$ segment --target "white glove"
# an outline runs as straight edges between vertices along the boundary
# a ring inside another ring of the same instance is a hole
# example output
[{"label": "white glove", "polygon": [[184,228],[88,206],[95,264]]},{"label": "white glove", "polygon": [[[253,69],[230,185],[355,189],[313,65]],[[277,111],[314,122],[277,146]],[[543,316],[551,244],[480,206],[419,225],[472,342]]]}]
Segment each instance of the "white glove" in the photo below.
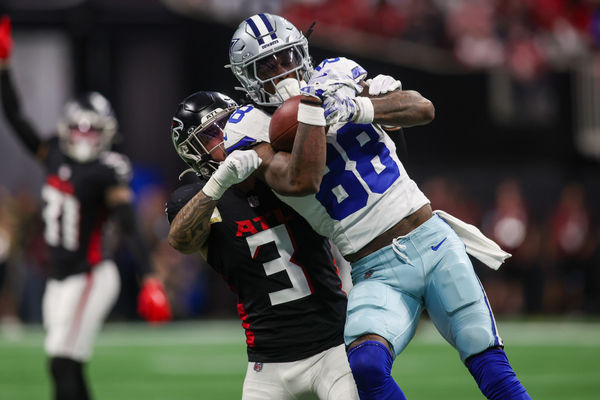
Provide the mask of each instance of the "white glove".
[{"label": "white glove", "polygon": [[233,185],[241,182],[248,178],[260,165],[262,162],[255,150],[236,150],[227,156],[227,157],[219,166],[205,185],[202,190],[206,195],[214,200],[218,200],[229,187]]},{"label": "white glove", "polygon": [[372,123],[374,118],[374,106],[369,98],[360,96],[352,97],[344,96],[341,92],[337,92],[324,98],[323,104],[325,119],[327,125],[333,125],[337,123],[347,122],[351,121],[360,124],[365,124]]},{"label": "white glove", "polygon": [[366,80],[366,82],[369,86],[369,95],[374,96],[387,93],[398,89],[402,89],[401,82],[390,76],[380,74],[374,78]]},{"label": "white glove", "polygon": [[324,113],[327,126],[328,125],[333,125],[337,123],[351,121],[354,119],[358,111],[356,103],[352,97],[343,96],[334,93],[333,95],[325,97],[323,104]]}]

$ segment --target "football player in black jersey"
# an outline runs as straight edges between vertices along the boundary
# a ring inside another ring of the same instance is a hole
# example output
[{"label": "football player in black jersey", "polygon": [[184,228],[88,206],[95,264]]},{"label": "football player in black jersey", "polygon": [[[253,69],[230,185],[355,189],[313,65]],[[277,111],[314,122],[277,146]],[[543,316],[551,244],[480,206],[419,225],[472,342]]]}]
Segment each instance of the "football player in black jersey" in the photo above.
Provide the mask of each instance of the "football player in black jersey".
[{"label": "football player in black jersey", "polygon": [[115,218],[128,239],[140,270],[138,274],[142,285],[138,300],[138,311],[150,321],[163,321],[170,318],[171,311],[161,282],[150,273],[150,262],[148,252],[137,227],[132,201],[133,192],[129,186],[131,171],[129,161],[124,155],[109,151],[112,139],[117,131],[117,121],[108,100],[97,92],[92,92],[66,104],[64,114],[58,124],[58,136],[43,142],[31,124],[22,113],[19,99],[12,82],[9,64],[12,46],[9,18],[5,16],[0,19],[0,89],[5,116],[23,145],[41,162],[48,174],[42,189],[44,229],[44,237],[49,249],[49,274],[43,299],[42,312],[46,331],[45,348],[54,385],[54,398],[58,400],[84,400],[90,398],[83,370],[84,364],[91,356],[94,340],[103,322],[117,298],[120,286],[119,276],[115,263],[103,254],[103,229],[109,215]]},{"label": "football player in black jersey", "polygon": [[170,197],[166,210],[170,222],[169,243],[184,254],[206,249],[203,254],[208,262],[223,278],[238,296],[238,311],[246,336],[248,365],[241,399],[292,399],[305,392],[317,394],[320,399],[359,399],[347,359],[343,342],[343,331],[347,298],[342,289],[338,269],[333,260],[330,242],[313,231],[305,220],[274,196],[267,186],[248,177],[260,161],[253,150],[239,150],[231,154],[224,163],[218,164],[225,158],[222,128],[238,106],[233,100],[219,92],[196,92],[180,103],[172,122],[171,134],[177,152],[196,174],[199,181],[178,188]]}]

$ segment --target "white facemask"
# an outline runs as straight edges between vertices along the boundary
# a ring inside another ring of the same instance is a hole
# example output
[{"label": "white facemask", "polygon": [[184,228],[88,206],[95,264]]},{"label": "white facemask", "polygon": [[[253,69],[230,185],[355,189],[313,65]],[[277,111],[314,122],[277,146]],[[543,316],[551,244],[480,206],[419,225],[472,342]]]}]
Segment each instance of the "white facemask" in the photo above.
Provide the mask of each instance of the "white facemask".
[{"label": "white facemask", "polygon": [[86,162],[91,160],[96,157],[98,152],[98,148],[97,141],[95,142],[87,140],[79,140],[77,144],[71,144],[69,147],[68,155],[77,161],[82,162]]}]

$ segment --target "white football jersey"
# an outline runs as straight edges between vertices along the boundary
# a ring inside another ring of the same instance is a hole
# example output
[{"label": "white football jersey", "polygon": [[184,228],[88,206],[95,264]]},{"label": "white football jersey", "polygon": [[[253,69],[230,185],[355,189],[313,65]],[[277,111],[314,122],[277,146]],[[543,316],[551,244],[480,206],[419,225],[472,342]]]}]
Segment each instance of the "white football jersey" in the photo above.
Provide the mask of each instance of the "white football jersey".
[{"label": "white football jersey", "polygon": [[271,116],[261,109],[257,108],[253,105],[246,105],[239,108],[231,115],[224,129],[224,142],[226,150],[230,153],[235,150],[242,148],[261,142],[270,142],[269,135],[269,127]]},{"label": "white football jersey", "polygon": [[394,142],[378,125],[346,123],[330,127],[327,137],[327,166],[319,191],[316,195],[303,197],[278,196],[306,219],[317,232],[332,239],[343,255],[355,253],[398,222],[429,202],[413,180],[409,177],[397,156]]},{"label": "white football jersey", "polygon": [[[430,202],[408,175],[397,156],[394,142],[378,124],[343,123],[330,126],[327,135],[327,156],[325,173],[318,193],[310,196],[296,197],[276,195],[293,208],[308,221],[316,232],[331,239],[343,255],[348,255],[356,252],[401,220]],[[225,128],[225,147],[230,152],[238,148],[260,142],[269,142],[268,132],[270,115],[253,106],[244,106],[232,115]],[[350,60],[339,58],[326,60],[320,64],[321,72],[333,66],[352,70],[360,81],[367,73]]]}]

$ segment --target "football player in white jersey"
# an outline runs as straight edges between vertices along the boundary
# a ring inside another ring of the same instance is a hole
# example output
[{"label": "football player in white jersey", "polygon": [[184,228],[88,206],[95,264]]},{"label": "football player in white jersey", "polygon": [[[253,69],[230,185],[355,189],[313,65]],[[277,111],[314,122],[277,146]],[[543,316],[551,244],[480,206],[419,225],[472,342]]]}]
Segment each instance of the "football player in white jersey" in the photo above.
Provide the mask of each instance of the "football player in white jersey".
[{"label": "football player in white jersey", "polygon": [[[352,267],[353,288],[349,297],[345,335],[349,361],[362,399],[405,399],[404,395],[391,376],[392,364],[414,335],[420,315],[425,308],[441,335],[456,349],[485,396],[490,399],[531,399],[508,363],[488,301],[465,250],[466,241],[474,243],[469,248],[496,268],[509,256],[461,221],[444,214],[446,221],[433,213],[429,201],[406,172],[386,131],[429,123],[434,117],[433,105],[416,91],[402,91],[400,82],[389,76],[379,75],[367,80],[367,71],[353,61],[343,58],[326,59],[313,70],[306,37],[284,18],[268,14],[258,14],[243,21],[234,33],[229,49],[230,67],[252,101],[233,114],[227,123],[225,145],[228,151],[252,147],[263,161],[256,174],[270,185],[281,199],[305,217],[317,232],[332,239]],[[301,92],[305,94],[298,111],[299,127],[291,153],[275,152],[269,143],[268,131],[272,110],[286,99]],[[465,234],[460,238],[450,224]],[[367,93],[378,98],[358,96]]]}]

